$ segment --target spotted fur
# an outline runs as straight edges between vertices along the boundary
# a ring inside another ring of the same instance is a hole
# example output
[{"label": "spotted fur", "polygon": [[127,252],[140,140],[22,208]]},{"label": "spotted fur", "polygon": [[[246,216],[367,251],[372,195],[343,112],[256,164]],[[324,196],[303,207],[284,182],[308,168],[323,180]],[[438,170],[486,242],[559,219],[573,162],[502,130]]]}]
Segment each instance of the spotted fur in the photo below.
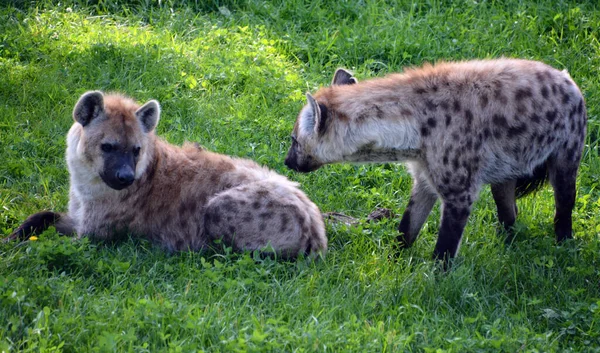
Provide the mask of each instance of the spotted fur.
[{"label": "spotted fur", "polygon": [[68,213],[41,212],[32,216],[12,234],[12,238],[25,238],[52,225],[63,234],[75,233],[101,239],[113,238],[121,234],[131,234],[147,238],[172,251],[200,250],[208,246],[217,238],[235,250],[255,250],[269,248],[286,257],[294,257],[301,253],[310,254],[324,253],[328,244],[320,211],[293,182],[249,160],[234,158],[210,152],[196,145],[173,146],[155,135],[154,130],[160,115],[159,102],[151,101],[140,107],[131,99],[115,94],[106,95],[96,91],[83,94],[74,109],[74,123],[67,136],[66,158],[70,174],[70,196]]},{"label": "spotted fur", "polygon": [[559,71],[540,62],[512,59],[490,60],[440,63],[407,70],[403,73],[357,83],[348,72],[334,75],[344,79],[307,96],[308,103],[299,114],[292,133],[292,145],[286,159],[289,168],[302,172],[313,171],[325,164],[341,162],[406,162],[414,180],[412,194],[399,226],[401,246],[410,246],[416,239],[421,228],[437,199],[442,199],[442,218],[434,258],[449,259],[456,255],[469,214],[483,184],[491,184],[500,222],[509,230],[514,223],[517,211],[515,198],[531,192],[548,179],[554,188],[556,207],[554,223],[558,241],[572,237],[571,215],[575,199],[575,182],[585,140],[587,119],[584,100],[580,91],[566,71]]}]

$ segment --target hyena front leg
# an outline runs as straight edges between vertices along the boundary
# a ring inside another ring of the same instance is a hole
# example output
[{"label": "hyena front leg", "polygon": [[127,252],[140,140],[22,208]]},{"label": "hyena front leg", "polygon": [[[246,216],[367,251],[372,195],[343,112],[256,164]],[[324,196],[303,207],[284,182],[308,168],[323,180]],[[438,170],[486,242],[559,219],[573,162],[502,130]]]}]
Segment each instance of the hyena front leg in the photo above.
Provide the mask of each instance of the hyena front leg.
[{"label": "hyena front leg", "polygon": [[572,211],[574,207],[576,196],[576,181],[578,161],[575,163],[557,158],[553,158],[548,161],[549,175],[549,179],[554,190],[555,206],[556,210],[554,220],[554,226],[556,238],[558,242],[573,238],[572,231]]},{"label": "hyena front leg", "polygon": [[510,233],[513,226],[516,220],[517,214],[517,208],[515,198],[516,179],[503,183],[491,185],[491,191],[497,207],[498,219],[506,231]]},{"label": "hyena front leg", "polygon": [[417,238],[422,227],[437,199],[437,195],[431,188],[428,182],[424,177],[419,175],[414,178],[413,186],[409,202],[404,212],[398,228],[400,234],[397,238],[399,243],[400,248],[407,248],[411,246]]},{"label": "hyena front leg", "polygon": [[459,249],[464,229],[471,211],[472,204],[477,196],[478,188],[470,188],[466,190],[447,192],[442,193],[442,211],[441,224],[436,245],[434,251],[433,258],[444,261],[445,265],[451,259],[455,257]]}]

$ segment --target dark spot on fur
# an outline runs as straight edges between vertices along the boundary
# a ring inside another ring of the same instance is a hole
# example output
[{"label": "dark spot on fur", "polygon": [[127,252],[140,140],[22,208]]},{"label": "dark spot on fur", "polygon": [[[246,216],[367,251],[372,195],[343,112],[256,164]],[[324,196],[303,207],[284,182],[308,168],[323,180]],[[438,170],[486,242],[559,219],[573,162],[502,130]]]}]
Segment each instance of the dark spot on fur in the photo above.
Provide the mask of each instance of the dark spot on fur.
[{"label": "dark spot on fur", "polygon": [[537,72],[535,73],[536,77],[540,83],[543,83],[545,79],[545,78],[542,72]]},{"label": "dark spot on fur", "polygon": [[551,89],[552,89],[552,93],[555,95],[559,94],[558,93],[558,86],[556,84],[552,84]]},{"label": "dark spot on fur", "polygon": [[473,142],[471,138],[468,138],[465,144],[465,149],[470,150],[472,149]]},{"label": "dark spot on fur", "polygon": [[530,98],[532,97],[532,93],[530,88],[520,88],[515,91],[515,98],[517,101],[521,101],[525,99]]},{"label": "dark spot on fur", "polygon": [[427,121],[427,125],[432,128],[435,128],[437,124],[436,120],[433,118],[429,118]]},{"label": "dark spot on fur", "polygon": [[503,104],[506,104],[508,101],[506,97],[501,89],[498,88],[494,90],[494,99],[498,101]]},{"label": "dark spot on fur", "polygon": [[422,125],[420,129],[421,135],[425,137],[429,135],[430,132],[428,128],[424,125]]},{"label": "dark spot on fur", "polygon": [[273,216],[272,212],[263,212],[259,214],[259,217],[262,218],[271,218]]},{"label": "dark spot on fur", "polygon": [[555,120],[557,116],[557,111],[555,110],[551,110],[553,111],[548,111],[546,114],[546,119],[551,123]]},{"label": "dark spot on fur", "polygon": [[583,99],[580,99],[579,103],[577,107],[577,113],[581,115],[583,111]]},{"label": "dark spot on fur", "polygon": [[444,101],[440,102],[440,105],[443,110],[447,111],[449,108],[449,103],[447,101]]},{"label": "dark spot on fur", "polygon": [[536,139],[537,143],[540,144],[543,142],[545,136],[542,134],[541,134],[537,136]]},{"label": "dark spot on fur", "polygon": [[471,111],[472,110],[467,109],[466,111],[465,109],[465,117],[467,124],[468,125],[472,124],[473,120],[473,115]]},{"label": "dark spot on fur", "polygon": [[228,228],[229,234],[232,235],[236,233],[236,229],[235,226],[231,225]]},{"label": "dark spot on fur", "polygon": [[281,214],[281,225],[280,232],[284,232],[286,229],[289,222],[289,218],[287,214]]},{"label": "dark spot on fur", "polygon": [[443,165],[447,165],[448,163],[448,156],[444,155],[442,160],[443,164]]},{"label": "dark spot on fur", "polygon": [[484,128],[483,132],[483,136],[485,139],[489,139],[490,135],[491,137],[491,133],[489,129],[489,128],[485,127],[487,128]]},{"label": "dark spot on fur", "polygon": [[539,123],[541,121],[541,117],[538,114],[534,113],[533,113],[530,118],[530,120],[534,122],[535,123]]},{"label": "dark spot on fur", "polygon": [[[523,115],[527,110],[526,106],[522,104],[518,104],[517,107],[517,112],[521,115]],[[515,119],[518,119],[518,117],[515,117]]]},{"label": "dark spot on fur", "polygon": [[461,105],[459,101],[455,99],[453,102],[453,106],[454,112],[459,112],[461,109]]},{"label": "dark spot on fur", "polygon": [[445,124],[447,128],[451,123],[452,119],[452,117],[448,114],[446,114],[445,117]]},{"label": "dark spot on fur", "polygon": [[253,201],[252,204],[252,208],[257,209],[259,209],[261,205],[261,203],[257,201]]},{"label": "dark spot on fur", "polygon": [[525,124],[519,124],[521,125],[513,126],[509,127],[507,131],[507,137],[512,138],[518,137],[518,136],[527,132],[527,125]]},{"label": "dark spot on fur", "polygon": [[492,118],[493,123],[498,127],[502,128],[506,128],[508,125],[507,121],[505,116],[499,114],[495,114]]},{"label": "dark spot on fur", "polygon": [[482,109],[486,108],[489,102],[489,98],[488,98],[487,94],[482,94],[480,97],[480,104]]},{"label": "dark spot on fur", "polygon": [[436,110],[438,105],[433,102],[433,101],[428,99],[425,103],[427,109],[433,111],[435,111]]},{"label": "dark spot on fur", "polygon": [[452,162],[454,169],[458,169],[460,165],[459,162],[459,158],[457,155],[453,160]]},{"label": "dark spot on fur", "polygon": [[542,95],[542,96],[544,99],[548,99],[549,95],[549,90],[547,86],[542,86],[541,90],[540,91]]},{"label": "dark spot on fur", "polygon": [[421,87],[418,87],[414,89],[414,92],[417,94],[425,94],[427,92],[426,89],[425,89]]}]

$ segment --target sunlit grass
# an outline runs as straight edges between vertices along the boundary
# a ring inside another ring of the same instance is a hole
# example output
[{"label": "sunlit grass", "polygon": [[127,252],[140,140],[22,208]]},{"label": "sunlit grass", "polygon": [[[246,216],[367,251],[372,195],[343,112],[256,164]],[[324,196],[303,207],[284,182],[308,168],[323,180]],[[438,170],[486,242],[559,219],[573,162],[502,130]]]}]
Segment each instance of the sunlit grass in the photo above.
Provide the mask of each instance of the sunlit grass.
[{"label": "sunlit grass", "polygon": [[[69,1],[59,4],[14,1],[0,7],[0,232],[6,235],[31,213],[44,209],[64,211],[68,200],[68,175],[64,161],[65,135],[72,122],[70,113],[80,93],[93,89],[124,92],[141,102],[157,98],[163,107],[158,133],[174,144],[193,140],[214,151],[254,159],[297,181],[323,211],[336,211],[363,218],[377,207],[391,208],[397,218],[350,227],[328,223],[330,250],[324,261],[288,263],[225,251],[169,255],[145,241],[133,240],[118,244],[95,244],[85,240],[74,242],[49,231],[30,242],[0,244],[0,351],[292,351],[419,352],[524,351],[598,351],[600,346],[600,208],[598,147],[600,94],[600,9],[592,3],[473,2],[293,1],[157,2]],[[397,222],[408,198],[411,180],[401,165],[332,165],[307,175],[293,174],[282,165],[295,117],[303,104],[304,94],[328,83],[336,67],[350,67],[360,80],[430,61],[493,57],[522,57],[541,60],[569,72],[583,90],[590,119],[588,141],[578,183],[579,194],[574,215],[575,240],[559,245],[554,242],[552,227],[554,204],[550,187],[520,202],[516,238],[508,244],[499,232],[490,190],[484,189],[467,226],[459,256],[452,271],[441,274],[431,257],[439,225],[439,210],[436,206],[414,247],[393,256]]]}]

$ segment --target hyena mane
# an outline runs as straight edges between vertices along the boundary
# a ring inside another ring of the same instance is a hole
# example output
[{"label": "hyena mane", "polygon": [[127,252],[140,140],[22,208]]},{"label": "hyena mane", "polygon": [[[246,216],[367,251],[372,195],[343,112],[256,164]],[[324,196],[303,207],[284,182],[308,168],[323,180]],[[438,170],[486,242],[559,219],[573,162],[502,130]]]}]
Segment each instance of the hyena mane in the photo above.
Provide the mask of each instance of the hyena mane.
[{"label": "hyena mane", "polygon": [[573,237],[571,215],[575,200],[575,182],[585,140],[587,116],[583,97],[577,86],[566,71],[560,71],[540,62],[515,59],[497,59],[460,62],[446,62],[409,69],[402,73],[358,82],[347,70],[339,69],[335,74],[331,86],[320,89],[313,95],[307,92],[307,103],[299,114],[292,132],[292,144],[285,162],[289,168],[302,172],[314,171],[325,164],[344,162],[406,162],[413,179],[413,189],[399,226],[399,244],[405,248],[413,243],[437,199],[442,201],[442,216],[434,258],[449,259],[456,255],[468,216],[483,184],[489,184],[497,206],[499,222],[510,232],[517,214],[515,199],[539,189],[548,179],[554,189],[556,209],[554,224],[556,236],[559,241]]},{"label": "hyena mane", "polygon": [[73,111],[74,122],[67,136],[66,158],[70,176],[69,210],[66,214],[46,211],[31,215],[8,239],[25,239],[34,234],[39,234],[50,226],[55,226],[58,232],[102,239],[111,239],[124,234],[145,237],[171,251],[202,250],[218,239],[235,250],[258,250],[276,253],[283,257],[292,258],[300,254],[312,255],[323,254],[327,247],[324,224],[318,207],[299,189],[297,184],[278,174],[251,161],[210,152],[196,144],[186,144],[182,147],[171,145],[154,134],[160,115],[159,103],[152,99],[141,107],[131,99],[120,95],[91,91],[81,96]]}]

